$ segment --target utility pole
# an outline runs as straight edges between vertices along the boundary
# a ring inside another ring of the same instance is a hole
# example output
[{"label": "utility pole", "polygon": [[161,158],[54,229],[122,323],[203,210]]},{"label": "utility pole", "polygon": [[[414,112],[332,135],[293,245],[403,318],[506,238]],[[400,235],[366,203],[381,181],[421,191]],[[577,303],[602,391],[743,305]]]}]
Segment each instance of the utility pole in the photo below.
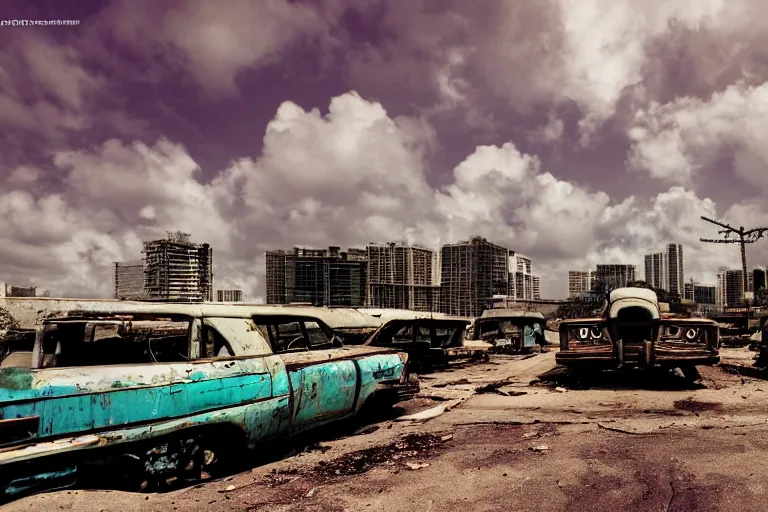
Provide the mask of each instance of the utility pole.
[{"label": "utility pole", "polygon": [[[748,285],[746,254],[746,244],[754,243],[768,232],[768,228],[764,227],[747,230],[742,226],[737,229],[729,225],[702,216],[701,219],[721,227],[724,229],[718,231],[719,235],[724,235],[724,239],[705,239],[701,238],[700,241],[711,243],[740,243],[743,277],[743,289],[745,300],[747,303],[746,296]],[[737,235],[739,239],[733,238],[729,238],[731,234]]]}]

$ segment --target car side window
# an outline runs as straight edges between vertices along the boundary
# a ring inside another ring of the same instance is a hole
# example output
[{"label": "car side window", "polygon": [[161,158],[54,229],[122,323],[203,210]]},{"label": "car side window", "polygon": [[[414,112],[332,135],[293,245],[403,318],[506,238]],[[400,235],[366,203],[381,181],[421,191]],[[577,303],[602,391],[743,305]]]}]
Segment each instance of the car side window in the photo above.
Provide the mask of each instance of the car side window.
[{"label": "car side window", "polygon": [[214,328],[206,325],[204,330],[203,339],[204,344],[203,351],[203,358],[213,358],[230,357],[234,355],[234,354],[226,339]]},{"label": "car side window", "polygon": [[127,364],[168,363],[189,361],[189,322],[150,321],[143,323],[123,324],[119,330],[112,325],[98,325],[98,321],[55,325],[45,333],[41,346],[41,359],[40,364],[42,368],[92,366]]},{"label": "car side window", "polygon": [[275,354],[284,353],[298,352],[310,350],[305,330],[300,321],[288,321],[268,322],[259,322],[260,328],[267,331],[270,344]]},{"label": "car side window", "polygon": [[310,350],[318,350],[329,349],[333,347],[333,343],[331,337],[329,337],[319,324],[315,321],[305,321],[304,324],[309,341]]}]

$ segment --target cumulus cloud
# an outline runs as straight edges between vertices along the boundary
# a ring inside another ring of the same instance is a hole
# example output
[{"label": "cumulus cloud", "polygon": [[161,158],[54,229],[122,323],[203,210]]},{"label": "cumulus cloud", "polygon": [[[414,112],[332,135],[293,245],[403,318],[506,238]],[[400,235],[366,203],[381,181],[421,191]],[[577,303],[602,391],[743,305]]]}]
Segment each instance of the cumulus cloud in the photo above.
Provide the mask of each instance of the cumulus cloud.
[{"label": "cumulus cloud", "polygon": [[758,86],[733,85],[705,100],[690,97],[680,98],[668,104],[654,104],[650,108],[638,112],[634,124],[629,133],[632,144],[629,162],[634,169],[648,172],[652,177],[690,186],[705,172],[723,173],[716,164],[723,161],[729,161],[736,175],[752,187],[754,193],[765,193],[768,189],[766,169],[768,162],[768,130],[765,126],[765,117],[768,110],[768,82]]},{"label": "cumulus cloud", "polygon": [[165,231],[179,229],[192,233],[194,240],[213,245],[217,286],[242,287],[250,300],[264,297],[264,251],[300,245],[323,247],[330,245],[359,246],[371,241],[400,240],[436,247],[478,234],[532,256],[544,279],[545,295],[565,295],[566,271],[588,263],[616,259],[634,261],[645,251],[655,250],[668,241],[681,242],[692,250],[686,264],[693,272],[712,268],[729,256],[696,242],[698,215],[715,216],[715,204],[684,188],[673,188],[648,202],[634,198],[616,204],[604,193],[558,179],[542,169],[537,156],[522,153],[511,141],[500,146],[480,146],[453,170],[453,181],[443,189],[432,188],[426,178],[423,144],[427,133],[420,121],[391,117],[382,105],[351,92],[331,99],[327,114],[303,109],[290,101],[282,104],[265,131],[261,156],[237,160],[204,184],[197,165],[183,146],[164,139],[152,145],[111,140],[94,149],[56,152],[52,162],[65,177],[63,190],[55,195],[30,191],[19,170],[16,181],[0,196],[0,279],[30,282],[59,293],[107,297],[111,289],[111,263],[140,257],[141,240],[164,236]]},{"label": "cumulus cloud", "polygon": [[[527,113],[539,106],[573,102],[581,108],[585,121],[579,126],[587,139],[603,121],[611,117],[627,91],[632,91],[631,97],[648,101],[666,95],[668,90],[675,87],[670,74],[684,62],[669,62],[669,55],[684,51],[696,37],[705,37],[717,54],[733,56],[735,49],[749,42],[752,54],[760,48],[755,27],[747,34],[743,31],[745,14],[754,0],[688,0],[676,2],[625,0],[550,0],[535,2],[494,1],[449,2],[437,10],[429,0],[410,0],[406,2],[364,3],[361,9],[377,19],[377,30],[387,35],[351,53],[349,69],[353,83],[376,95],[408,88],[411,101],[433,101],[440,105],[461,105],[475,107],[491,98],[504,101],[514,110]],[[711,52],[700,51],[688,56],[700,72],[696,76],[714,88],[719,82],[710,82],[712,69]],[[639,85],[644,86],[640,92],[632,90]]]}]

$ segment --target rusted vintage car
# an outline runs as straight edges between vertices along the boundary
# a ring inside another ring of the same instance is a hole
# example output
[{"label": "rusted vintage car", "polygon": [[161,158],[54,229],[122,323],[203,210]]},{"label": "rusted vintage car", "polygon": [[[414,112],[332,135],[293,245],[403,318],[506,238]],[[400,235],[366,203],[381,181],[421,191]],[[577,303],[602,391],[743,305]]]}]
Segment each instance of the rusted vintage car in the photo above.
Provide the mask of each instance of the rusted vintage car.
[{"label": "rusted vintage car", "polygon": [[485,310],[480,317],[475,319],[469,333],[470,339],[490,342],[496,351],[516,353],[530,352],[536,347],[542,347],[546,343],[544,335],[546,324],[545,316],[538,312],[499,308]]},{"label": "rusted vintage car", "polygon": [[374,400],[387,405],[414,394],[419,382],[409,375],[407,353],[371,346],[343,347],[328,327],[308,309],[211,305],[126,303],[92,311],[69,312],[65,317],[48,319],[38,327],[33,345],[7,348],[0,365],[0,494],[6,499],[42,489],[73,485],[81,477],[95,474],[106,464],[125,478],[128,487],[153,489],[178,479],[193,480],[205,477],[229,456],[246,457],[244,449],[257,447],[266,441],[352,416]]},{"label": "rusted vintage car", "polygon": [[559,364],[574,368],[613,368],[630,366],[679,368],[687,375],[695,375],[693,369],[698,365],[713,365],[718,363],[720,343],[717,323],[711,320],[699,318],[661,318],[656,294],[651,290],[639,288],[618,288],[611,293],[602,317],[565,320],[560,323],[560,350],[556,355],[556,360]]},{"label": "rusted vintage car", "polygon": [[446,367],[451,361],[473,359],[486,359],[491,345],[482,341],[466,340],[466,329],[471,319],[433,313],[422,317],[400,318],[395,317],[385,322],[366,342],[364,346],[394,348],[408,353],[410,364],[409,369],[415,373],[428,373],[439,367]]}]

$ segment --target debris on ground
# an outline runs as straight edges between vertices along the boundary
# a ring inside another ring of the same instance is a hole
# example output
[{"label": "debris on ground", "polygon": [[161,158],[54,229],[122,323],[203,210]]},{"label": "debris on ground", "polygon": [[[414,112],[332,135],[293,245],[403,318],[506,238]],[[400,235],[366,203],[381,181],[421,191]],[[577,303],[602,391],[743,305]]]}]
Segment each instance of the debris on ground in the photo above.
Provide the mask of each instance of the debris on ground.
[{"label": "debris on ground", "polygon": [[322,461],[312,470],[317,474],[325,476],[346,476],[364,473],[376,466],[381,465],[393,466],[400,463],[407,464],[408,460],[429,454],[436,450],[442,443],[442,436],[431,434],[408,434],[399,441],[391,444],[353,452],[330,461]]},{"label": "debris on ground", "polygon": [[306,497],[311,497],[315,494],[316,490],[316,489],[314,486],[310,491],[309,490],[305,496]]},{"label": "debris on ground", "polygon": [[525,433],[522,437],[525,439],[528,439],[541,436],[539,435],[541,434],[537,431],[534,431],[532,432]]},{"label": "debris on ground", "polygon": [[448,434],[443,436],[439,439],[443,442],[450,440],[453,438],[453,434]]},{"label": "debris on ground", "polygon": [[397,421],[423,421],[435,418],[443,414],[460,403],[461,403],[462,399],[456,399],[415,414],[399,417],[394,420]]},{"label": "debris on ground", "polygon": [[556,392],[560,392],[562,393],[567,392],[567,389],[562,387],[558,387],[560,386],[554,388]]},{"label": "debris on ground", "polygon": [[546,445],[538,445],[530,448],[531,451],[541,452],[545,452],[549,450],[549,447]]},{"label": "debris on ground", "polygon": [[[323,454],[332,448],[330,446],[326,446],[322,445],[321,444],[316,442],[312,444],[305,447],[303,451],[303,452],[310,453],[308,452],[318,451]],[[375,428],[374,431],[376,430]]]},{"label": "debris on ground", "polygon": [[470,382],[467,378],[463,378],[458,380],[450,382],[442,383],[433,385],[432,387],[437,388],[442,388],[450,386],[471,384],[470,383]]},{"label": "debris on ground", "polygon": [[504,396],[518,396],[525,395],[528,393],[525,391],[510,391],[499,389],[510,384],[508,380],[503,380],[505,381],[496,382],[475,388],[475,394],[495,393]]},{"label": "debris on ground", "polygon": [[428,467],[431,464],[427,463],[420,463],[406,462],[406,464],[405,464],[408,468],[412,470],[416,470]]},{"label": "debris on ground", "polygon": [[268,487],[276,487],[293,481],[299,478],[298,470],[294,469],[290,469],[279,471],[273,469],[270,473],[264,476],[263,479]]}]

